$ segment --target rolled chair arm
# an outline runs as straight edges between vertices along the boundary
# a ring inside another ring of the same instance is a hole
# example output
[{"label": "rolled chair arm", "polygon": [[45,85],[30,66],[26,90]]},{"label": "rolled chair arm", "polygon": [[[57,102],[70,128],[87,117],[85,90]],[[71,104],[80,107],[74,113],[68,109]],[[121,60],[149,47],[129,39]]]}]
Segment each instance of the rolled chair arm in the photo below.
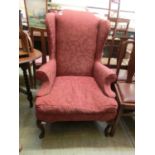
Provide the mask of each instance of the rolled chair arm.
[{"label": "rolled chair arm", "polygon": [[111,89],[111,84],[116,81],[117,77],[115,72],[102,64],[98,61],[96,61],[94,67],[94,77],[99,86],[103,92],[103,93],[109,97],[115,98],[114,97],[116,96],[114,92]]},{"label": "rolled chair arm", "polygon": [[36,96],[43,96],[49,94],[50,91],[53,85],[56,75],[56,63],[55,59],[51,59],[51,60],[39,68],[36,73],[36,78],[41,81],[41,87],[38,91]]}]

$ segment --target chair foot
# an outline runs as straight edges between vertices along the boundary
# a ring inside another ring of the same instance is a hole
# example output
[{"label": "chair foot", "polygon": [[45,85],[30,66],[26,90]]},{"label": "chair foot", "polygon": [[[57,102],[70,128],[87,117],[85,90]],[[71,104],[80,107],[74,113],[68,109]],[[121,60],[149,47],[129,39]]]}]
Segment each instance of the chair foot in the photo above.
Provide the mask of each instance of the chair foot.
[{"label": "chair foot", "polygon": [[116,129],[116,122],[111,123],[113,124],[108,124],[104,131],[105,136],[108,137],[108,136],[113,137],[115,133]]},{"label": "chair foot", "polygon": [[109,131],[109,136],[113,137],[116,131],[116,128],[120,119],[122,113],[122,109],[121,106],[118,110],[117,116],[116,117],[111,123],[111,127]]},{"label": "chair foot", "polygon": [[23,148],[21,144],[20,144],[19,148],[19,152],[21,152]]},{"label": "chair foot", "polygon": [[41,132],[39,136],[40,139],[44,138],[45,134],[46,133]]},{"label": "chair foot", "polygon": [[111,129],[109,134],[112,138],[114,136],[116,128],[116,125],[114,123],[111,127]]},{"label": "chair foot", "polygon": [[40,120],[37,120],[37,126],[41,131],[40,135],[39,136],[40,139],[44,138],[45,134],[45,131],[44,126]]},{"label": "chair foot", "polygon": [[112,125],[108,124],[104,131],[104,133],[106,137],[110,136],[110,132],[111,126]]}]

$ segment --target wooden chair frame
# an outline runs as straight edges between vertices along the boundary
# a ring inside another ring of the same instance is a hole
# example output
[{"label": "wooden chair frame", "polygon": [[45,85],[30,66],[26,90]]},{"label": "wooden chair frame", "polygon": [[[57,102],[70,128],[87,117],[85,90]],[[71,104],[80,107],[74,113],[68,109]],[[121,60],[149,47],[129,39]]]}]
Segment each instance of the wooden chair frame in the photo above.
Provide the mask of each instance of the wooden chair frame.
[{"label": "wooden chair frame", "polygon": [[[106,128],[105,131],[105,135],[108,136],[113,136],[116,130],[117,125],[119,121],[122,116],[133,116],[135,111],[135,102],[126,102],[124,103],[121,96],[120,91],[117,86],[118,80],[114,85],[115,93],[116,91],[116,99],[118,103],[118,110],[117,115],[114,121],[109,123]],[[133,45],[133,50],[131,54],[129,63],[128,68],[127,80],[123,82],[124,81],[120,81],[120,82],[125,83],[131,84],[130,83],[134,85],[135,83],[132,79],[134,75],[135,72],[135,43],[136,42],[127,40],[122,43],[122,47],[121,50],[117,67],[117,76],[119,73],[119,69],[121,65],[123,59],[124,53],[126,50],[127,44],[132,43],[134,46]]]}]

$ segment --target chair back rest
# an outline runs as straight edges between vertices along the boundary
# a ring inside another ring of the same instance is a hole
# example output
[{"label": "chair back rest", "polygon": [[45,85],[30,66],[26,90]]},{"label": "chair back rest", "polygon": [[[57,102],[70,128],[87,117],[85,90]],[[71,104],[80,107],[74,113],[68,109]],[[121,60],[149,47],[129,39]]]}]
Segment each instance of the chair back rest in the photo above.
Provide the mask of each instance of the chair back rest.
[{"label": "chair back rest", "polygon": [[114,17],[117,18],[119,17],[120,7],[120,0],[109,0],[109,5],[108,14],[108,18]]},{"label": "chair back rest", "polygon": [[77,11],[65,10],[62,12],[60,12],[56,14],[55,15],[51,13],[47,14],[46,19],[47,28],[48,36],[49,50],[51,54],[51,58],[52,58],[56,59],[57,67],[57,75],[71,75],[88,76],[92,76],[94,64],[96,57],[98,57],[102,55],[100,54],[103,50],[104,43],[106,38],[108,34],[109,28],[110,26],[107,21],[103,21],[98,18],[92,14],[87,12]]},{"label": "chair back rest", "polygon": [[132,47],[130,56],[127,68],[127,78],[126,82],[131,83],[134,75],[135,73],[135,41],[133,40],[125,40],[127,41],[123,41],[121,47],[121,49],[119,55],[117,67],[117,73],[116,71],[117,75],[118,75],[121,68],[121,65],[126,52],[126,50],[129,44],[132,44]]},{"label": "chair back rest", "polygon": [[[108,19],[111,24],[111,28],[107,42],[108,51],[109,51],[108,57],[108,61],[107,65],[110,67],[112,66],[110,61],[113,57],[117,59],[118,59],[117,53],[119,53],[120,43],[122,39],[120,39],[125,37],[127,38],[128,33],[128,29],[130,20],[129,19],[119,18],[110,18]],[[113,66],[116,67],[116,65]]]},{"label": "chair back rest", "polygon": [[33,50],[33,46],[32,41],[29,35],[27,35],[29,34],[23,31],[19,31],[19,48],[22,49],[27,52],[32,52]]},{"label": "chair back rest", "polygon": [[62,15],[57,15],[56,18],[56,47],[57,73],[59,75],[84,75],[88,76],[92,75],[92,73],[94,62],[96,50],[96,42],[97,38],[98,22],[99,20],[93,15],[89,13],[84,12],[72,11],[64,11]]}]

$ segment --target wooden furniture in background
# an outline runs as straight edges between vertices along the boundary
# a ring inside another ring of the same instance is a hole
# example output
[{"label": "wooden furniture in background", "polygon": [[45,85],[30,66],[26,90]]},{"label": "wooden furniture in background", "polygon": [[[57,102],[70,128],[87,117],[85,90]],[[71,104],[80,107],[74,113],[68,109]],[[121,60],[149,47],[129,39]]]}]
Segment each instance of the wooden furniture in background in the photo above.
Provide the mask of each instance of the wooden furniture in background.
[{"label": "wooden furniture in background", "polygon": [[[19,37],[19,50],[20,48],[19,54],[19,58],[26,57],[28,57],[30,52],[33,50],[33,47],[31,39],[28,34],[28,33],[23,31],[22,27],[20,28]],[[30,85],[32,88],[34,84],[31,70],[31,65],[30,63],[28,69],[30,80]]]},{"label": "wooden furniture in background", "polygon": [[120,0],[109,0],[109,4],[108,15],[108,19],[112,17],[114,18],[118,18],[119,17],[120,5]]},{"label": "wooden furniture in background", "polygon": [[[47,55],[46,46],[46,31],[45,18],[47,11],[47,0],[44,1],[40,0],[37,1],[33,0],[24,0],[25,9],[26,13],[26,17],[27,19],[28,29],[34,46],[34,33],[37,33],[37,38],[38,36],[41,44],[42,59],[37,60],[35,65],[36,65],[37,69],[38,68],[43,64],[47,62],[46,55]],[[35,7],[35,5],[36,3],[39,8],[35,9],[35,11],[33,10]]]},{"label": "wooden furniture in background", "polygon": [[27,98],[30,104],[30,107],[33,107],[33,104],[32,99],[33,101],[32,93],[30,87],[29,78],[27,74],[27,70],[29,69],[30,62],[31,63],[38,58],[42,56],[41,52],[35,49],[33,49],[33,51],[29,53],[29,56],[24,58],[19,58],[19,65],[23,72],[25,84],[26,86],[26,92],[24,89],[20,88],[19,87],[19,91],[27,95]]},{"label": "wooden furniture in background", "polygon": [[41,44],[41,46],[42,58],[35,61],[36,68],[38,68],[43,64],[45,64],[49,59],[49,55],[48,57],[46,45],[47,41],[46,42],[47,38],[47,30],[45,29],[31,27],[30,30],[30,34],[33,44],[34,45],[35,45],[34,40],[35,40],[34,37],[40,38],[39,39],[39,40]]},{"label": "wooden furniture in background", "polygon": [[[106,47],[108,47],[108,55],[106,59],[104,56],[103,63],[109,66],[110,67],[115,68],[118,62],[118,57],[120,49],[120,43],[121,37],[127,37],[129,24],[130,20],[129,19],[119,18],[120,6],[120,0],[109,0],[109,6],[108,15],[107,15],[111,25],[111,29],[107,40]],[[111,60],[113,60],[112,64],[111,61]],[[112,8],[113,7],[115,8]]]},{"label": "wooden furniture in background", "polygon": [[[117,63],[116,73],[118,77],[118,79],[116,80],[121,81],[130,81],[131,78],[131,81],[134,81],[134,77],[135,69],[134,65],[130,63],[135,63],[134,61],[135,57],[134,59],[135,49],[135,41],[132,39],[125,39],[125,40],[121,42],[121,47],[118,59],[118,65]],[[128,62],[124,69],[121,68],[121,67],[123,60],[126,56],[128,60]]]},{"label": "wooden furniture in background", "polygon": [[[121,39],[120,42],[120,51],[117,59],[118,59],[117,67],[112,69],[117,73],[118,79],[116,80],[121,81],[125,81],[127,79],[128,69],[129,62],[131,54],[134,50],[135,46],[135,42],[133,38],[131,38],[125,37]],[[134,76],[132,80],[134,81]]]},{"label": "wooden furniture in background", "polygon": [[[114,85],[115,90],[116,94],[116,99],[118,103],[118,110],[117,115],[114,121],[114,122],[109,123],[106,128],[105,133],[106,136],[113,136],[115,132],[117,125],[120,120],[121,117],[124,116],[133,116],[135,111],[135,82],[133,81],[133,77],[135,73],[135,47],[133,47],[133,50],[130,57],[127,73],[127,76],[126,80],[122,81],[124,80],[119,81],[119,79]],[[121,50],[121,54],[117,68],[117,75],[118,75],[120,70],[118,69],[120,66],[122,62],[122,60],[124,53],[125,50]],[[130,43],[135,43],[132,41],[124,41],[123,44],[122,49],[125,49],[126,45]]]},{"label": "wooden furniture in background", "polygon": [[[114,98],[114,94],[111,89],[111,83],[116,80],[116,74],[105,66],[100,63],[100,58],[106,37],[109,29],[109,25],[107,21],[102,20],[100,21],[90,13],[81,11],[65,10],[63,14],[60,16],[57,14],[52,13],[47,15],[46,19],[48,27],[49,42],[50,44],[51,58],[49,62],[45,64],[37,70],[37,79],[41,81],[42,84],[36,95],[36,100],[35,104],[37,123],[38,128],[42,131],[38,137],[43,138],[45,134],[43,123],[48,121],[48,123],[58,121],[93,121],[97,120],[108,121],[115,119],[117,112],[117,103]],[[100,41],[96,43],[94,37],[95,37]],[[88,31],[84,28],[87,28],[93,31]],[[79,40],[79,35],[80,37],[83,40]],[[70,29],[70,25],[72,25],[72,29]],[[80,29],[78,24],[78,23],[80,23]],[[91,49],[97,49],[94,51]],[[76,35],[69,35],[74,34]]]}]

